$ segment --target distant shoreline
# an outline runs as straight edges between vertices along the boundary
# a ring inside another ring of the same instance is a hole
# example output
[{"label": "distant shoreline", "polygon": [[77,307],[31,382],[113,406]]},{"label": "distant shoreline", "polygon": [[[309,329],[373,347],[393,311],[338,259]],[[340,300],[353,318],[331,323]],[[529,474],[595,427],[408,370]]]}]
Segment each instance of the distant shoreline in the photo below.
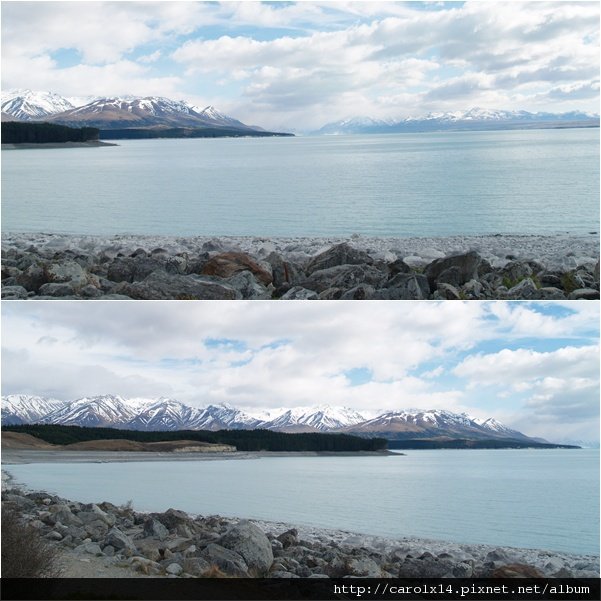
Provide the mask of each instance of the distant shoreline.
[{"label": "distant shoreline", "polygon": [[1,150],[11,150],[34,149],[49,149],[72,148],[101,147],[118,146],[118,144],[96,140],[97,141],[79,142],[63,142],[41,143],[19,143],[1,144]]},{"label": "distant shoreline", "polygon": [[42,449],[18,449],[2,448],[2,465],[41,463],[119,463],[142,462],[183,461],[255,460],[267,457],[322,457],[326,456],[345,457],[386,456],[402,456],[405,454],[388,451],[326,452],[300,451],[292,452],[269,451],[253,452],[240,451],[228,452],[182,452],[89,451]]}]

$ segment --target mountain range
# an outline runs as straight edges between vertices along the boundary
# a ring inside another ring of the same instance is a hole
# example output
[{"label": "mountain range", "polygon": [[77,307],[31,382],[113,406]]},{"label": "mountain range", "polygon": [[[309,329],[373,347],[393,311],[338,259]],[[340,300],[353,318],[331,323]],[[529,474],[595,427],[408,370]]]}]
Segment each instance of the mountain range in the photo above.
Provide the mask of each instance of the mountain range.
[{"label": "mountain range", "polygon": [[133,96],[84,98],[68,98],[49,92],[37,92],[29,90],[13,90],[2,94],[2,121],[13,121],[32,122],[41,121],[76,127],[96,127],[102,130],[169,128],[212,128],[234,130],[251,134],[255,132],[266,132],[261,127],[250,126],[222,113],[212,106],[202,108],[183,101],[176,101],[162,97],[137,97]]},{"label": "mountain range", "polygon": [[383,437],[389,440],[428,439],[512,440],[523,442],[546,442],[525,435],[502,424],[493,418],[481,419],[444,410],[411,410],[388,412],[369,419],[353,409],[327,406],[275,410],[267,416],[254,416],[226,404],[212,405],[202,408],[192,407],[173,399],[127,399],[113,395],[85,397],[71,401],[62,401],[27,395],[10,395],[2,398],[1,411],[2,425],[43,424],[101,427],[146,431],[265,429],[284,432],[327,432],[350,433],[367,437]]},{"label": "mountain range", "polygon": [[510,111],[473,108],[469,110],[440,113],[430,113],[422,117],[413,117],[397,120],[383,120],[370,117],[353,117],[326,124],[315,133],[322,135],[400,133],[438,131],[483,130],[570,127],[599,127],[599,115],[574,111],[559,114],[542,112],[533,113],[526,111]]},{"label": "mountain range", "polygon": [[[178,101],[156,96],[141,97],[131,96],[109,97],[64,97],[51,92],[26,90],[12,90],[2,93],[2,121],[14,121],[31,122],[42,121],[77,127],[89,126],[99,128],[105,138],[117,136],[116,132],[132,129],[150,131],[170,128],[203,130],[207,128],[235,134],[258,135],[271,134],[260,127],[246,124],[217,110],[214,106],[199,107],[185,101]],[[326,124],[313,134],[328,135],[418,132],[458,130],[481,130],[568,127],[599,127],[599,115],[574,111],[559,114],[543,112],[511,111],[474,108],[470,110],[428,114],[424,116],[401,119],[382,120],[371,117],[353,117]]]}]

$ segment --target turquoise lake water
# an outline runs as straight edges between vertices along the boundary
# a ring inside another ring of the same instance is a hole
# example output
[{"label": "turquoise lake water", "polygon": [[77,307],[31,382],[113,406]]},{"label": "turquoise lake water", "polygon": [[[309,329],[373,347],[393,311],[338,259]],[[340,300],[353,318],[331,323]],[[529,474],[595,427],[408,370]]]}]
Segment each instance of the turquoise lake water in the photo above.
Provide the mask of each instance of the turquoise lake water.
[{"label": "turquoise lake water", "polygon": [[599,230],[599,129],[580,129],[275,138],[160,140],[120,141],[117,147],[2,151],[2,228],[8,232],[43,232],[109,235],[118,233],[176,235],[327,236],[346,236],[355,233],[371,236],[435,236],[506,233],[551,234],[561,232],[580,234]]},{"label": "turquoise lake water", "polygon": [[172,506],[196,514],[213,514],[287,522],[392,537],[413,536],[459,542],[546,549],[598,555],[599,551],[599,450],[487,450],[407,451],[407,456],[362,457],[279,457],[244,460],[174,462],[6,465],[18,482],[72,499],[87,502],[110,501],[118,505],[132,499],[135,510],[163,511]]}]

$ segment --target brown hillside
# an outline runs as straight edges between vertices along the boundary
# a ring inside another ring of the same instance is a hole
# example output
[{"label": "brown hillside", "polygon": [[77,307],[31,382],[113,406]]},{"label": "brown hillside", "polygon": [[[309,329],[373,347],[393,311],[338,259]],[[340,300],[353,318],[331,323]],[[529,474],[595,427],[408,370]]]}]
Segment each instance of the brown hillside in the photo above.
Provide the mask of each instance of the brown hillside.
[{"label": "brown hillside", "polygon": [[44,441],[31,435],[23,433],[4,431],[1,435],[1,448],[6,449],[56,449],[61,448]]}]

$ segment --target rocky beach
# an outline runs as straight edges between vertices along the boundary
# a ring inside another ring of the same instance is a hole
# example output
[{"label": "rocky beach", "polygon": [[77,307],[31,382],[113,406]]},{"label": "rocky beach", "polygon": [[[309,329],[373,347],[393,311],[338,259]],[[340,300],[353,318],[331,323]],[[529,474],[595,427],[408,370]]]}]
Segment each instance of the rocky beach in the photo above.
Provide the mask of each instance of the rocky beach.
[{"label": "rocky beach", "polygon": [[2,503],[4,508],[14,511],[60,553],[61,577],[81,578],[156,577],[185,578],[206,577],[331,578],[351,577],[414,578],[542,577],[565,578],[599,578],[599,557],[532,549],[523,549],[474,544],[463,544],[413,538],[392,539],[336,530],[211,515],[191,515],[173,508],[159,514],[140,512],[130,505],[116,506],[108,502],[86,503],[65,499],[44,491],[31,491],[16,484],[7,471],[2,472]]},{"label": "rocky beach", "polygon": [[189,238],[146,236],[123,236],[103,237],[50,234],[5,234],[2,243],[2,299],[172,299],[185,300],[258,299],[471,300],[501,299],[518,300],[562,300],[599,299],[599,237],[596,232],[586,236],[493,235],[439,238],[370,238],[354,235],[349,238],[259,238],[255,237]]}]

